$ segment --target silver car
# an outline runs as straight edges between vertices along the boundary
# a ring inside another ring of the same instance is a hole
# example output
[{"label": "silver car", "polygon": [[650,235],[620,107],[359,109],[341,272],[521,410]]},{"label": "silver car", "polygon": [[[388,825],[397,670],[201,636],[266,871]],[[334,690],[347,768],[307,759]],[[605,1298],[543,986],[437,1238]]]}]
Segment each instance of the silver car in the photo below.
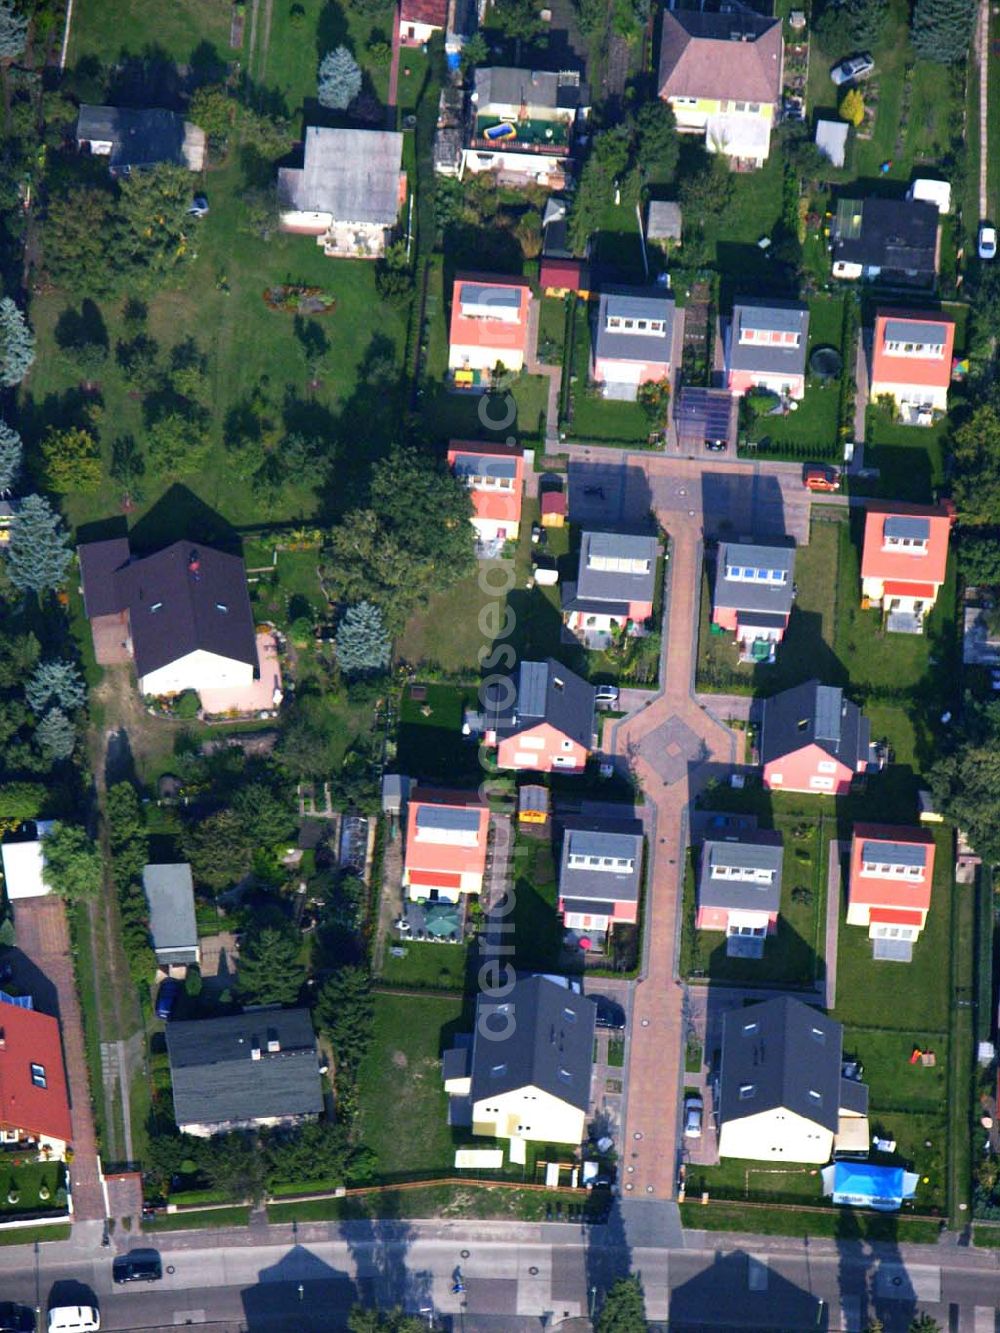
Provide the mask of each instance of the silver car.
[{"label": "silver car", "polygon": [[843,59],[831,69],[830,78],[837,87],[869,76],[874,72],[875,64],[873,57],[868,52]]},{"label": "silver car", "polygon": [[684,1105],[684,1138],[700,1138],[702,1134],[704,1104],[701,1095],[690,1095],[685,1098]]}]

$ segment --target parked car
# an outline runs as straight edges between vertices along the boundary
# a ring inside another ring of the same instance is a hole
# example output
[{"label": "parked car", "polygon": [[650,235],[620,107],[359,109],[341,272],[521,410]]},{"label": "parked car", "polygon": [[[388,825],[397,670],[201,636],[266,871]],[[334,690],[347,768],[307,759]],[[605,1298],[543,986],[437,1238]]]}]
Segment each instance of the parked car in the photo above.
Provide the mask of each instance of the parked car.
[{"label": "parked car", "polygon": [[725,452],[727,448],[727,441],[720,439],[706,439],[704,442],[704,447],[706,451],[717,453]]},{"label": "parked car", "polygon": [[685,1098],[684,1105],[684,1138],[700,1138],[702,1133],[704,1105],[702,1097],[698,1095],[690,1095]]},{"label": "parked car", "polygon": [[155,1006],[156,1017],[164,1021],[170,1020],[182,990],[179,980],[168,978],[161,983]]},{"label": "parked car", "polygon": [[609,708],[613,708],[618,704],[620,695],[619,687],[611,684],[605,684],[603,685],[598,685],[595,690],[595,701],[598,707]]},{"label": "parked car", "polygon": [[840,476],[834,468],[818,465],[807,465],[803,471],[803,486],[807,489],[820,492],[834,492],[840,489]]},{"label": "parked car", "polygon": [[593,996],[596,1002],[596,1014],[595,1023],[598,1028],[614,1031],[623,1031],[626,1026],[626,1016],[623,1007],[618,1003],[605,996]]},{"label": "parked car", "polygon": [[984,261],[991,261],[996,257],[997,249],[997,227],[987,223],[981,223],[978,232],[978,257]]},{"label": "parked car", "polygon": [[99,1311],[95,1306],[69,1305],[50,1307],[48,1318],[49,1333],[98,1333],[101,1326]]},{"label": "parked car", "polygon": [[874,72],[875,66],[874,60],[870,53],[864,53],[843,59],[831,69],[830,76],[835,85],[840,86],[869,76]]},{"label": "parked car", "polygon": [[0,1306],[0,1333],[35,1333],[36,1325],[35,1313],[30,1307],[9,1301],[1,1301]]},{"label": "parked car", "polygon": [[188,215],[199,219],[205,217],[209,212],[209,203],[205,194],[198,194],[193,199],[192,203],[187,210]]},{"label": "parked car", "polygon": [[136,1282],[149,1282],[162,1280],[163,1270],[160,1255],[153,1249],[137,1249],[115,1258],[113,1262],[113,1280],[118,1285]]}]

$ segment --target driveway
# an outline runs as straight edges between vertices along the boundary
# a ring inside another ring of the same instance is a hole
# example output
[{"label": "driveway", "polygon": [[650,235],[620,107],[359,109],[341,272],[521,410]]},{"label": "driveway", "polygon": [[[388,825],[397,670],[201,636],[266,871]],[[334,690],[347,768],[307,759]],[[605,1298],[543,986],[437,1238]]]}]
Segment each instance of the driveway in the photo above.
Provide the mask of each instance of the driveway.
[{"label": "driveway", "polygon": [[75,1222],[99,1220],[105,1217],[104,1199],[100,1181],[99,1158],[93,1118],[81,1012],[78,1002],[66,912],[62,901],[52,895],[17,901],[15,908],[16,941],[15,982],[33,997],[37,1008],[60,1019],[72,1115],[74,1159],[70,1167]]}]

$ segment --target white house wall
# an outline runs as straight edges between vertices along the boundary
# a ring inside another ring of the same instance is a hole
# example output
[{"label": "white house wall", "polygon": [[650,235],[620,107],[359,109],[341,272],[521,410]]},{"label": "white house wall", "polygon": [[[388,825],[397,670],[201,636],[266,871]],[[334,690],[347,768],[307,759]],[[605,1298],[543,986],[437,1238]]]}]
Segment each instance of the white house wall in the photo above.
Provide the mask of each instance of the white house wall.
[{"label": "white house wall", "polygon": [[233,689],[246,688],[253,684],[254,670],[252,665],[199,649],[140,678],[139,689],[145,695],[157,696],[183,692],[187,689]]},{"label": "white house wall", "polygon": [[776,1109],[725,1122],[720,1130],[719,1157],[732,1157],[767,1162],[794,1162],[824,1164],[829,1161],[833,1143],[833,1132],[787,1109]]},{"label": "white house wall", "polygon": [[577,1145],[583,1141],[586,1117],[583,1111],[536,1087],[530,1085],[525,1088],[481,1099],[473,1104],[473,1133],[502,1138],[516,1138],[528,1141],[553,1142]]}]

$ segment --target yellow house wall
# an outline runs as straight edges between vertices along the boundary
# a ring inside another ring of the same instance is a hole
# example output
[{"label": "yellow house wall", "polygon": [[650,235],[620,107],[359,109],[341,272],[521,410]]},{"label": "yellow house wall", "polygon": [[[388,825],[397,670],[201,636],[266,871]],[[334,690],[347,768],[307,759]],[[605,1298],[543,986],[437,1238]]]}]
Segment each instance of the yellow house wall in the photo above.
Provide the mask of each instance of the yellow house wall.
[{"label": "yellow house wall", "polygon": [[478,1100],[473,1107],[473,1133],[500,1138],[519,1138],[531,1141],[563,1143],[577,1145],[583,1140],[586,1116],[583,1111],[533,1086]]}]

